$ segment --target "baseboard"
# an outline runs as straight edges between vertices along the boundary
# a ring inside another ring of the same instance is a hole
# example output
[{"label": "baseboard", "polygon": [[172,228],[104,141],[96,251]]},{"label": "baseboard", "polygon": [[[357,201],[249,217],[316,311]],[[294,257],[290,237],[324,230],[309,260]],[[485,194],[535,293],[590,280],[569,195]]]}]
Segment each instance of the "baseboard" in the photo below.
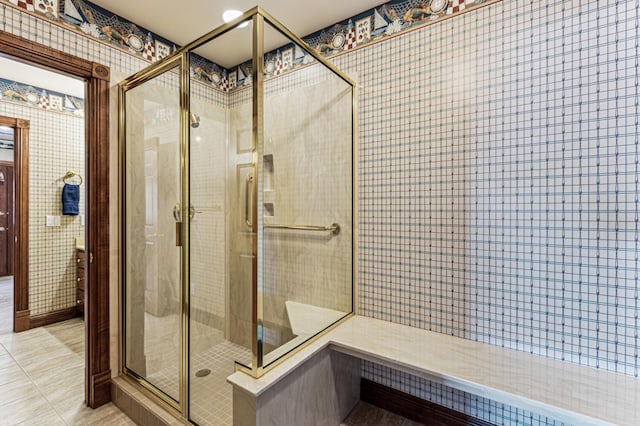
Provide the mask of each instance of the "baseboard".
[{"label": "baseboard", "polygon": [[30,310],[24,310],[22,311],[16,311],[14,318],[14,332],[18,332],[25,331],[30,329]]},{"label": "baseboard", "polygon": [[361,400],[414,421],[428,425],[439,426],[492,426],[493,424],[464,414],[391,388],[363,378],[361,381]]},{"label": "baseboard", "polygon": [[112,395],[111,370],[108,370],[95,375],[90,378],[89,401],[87,402],[90,407],[94,409],[112,401]]},{"label": "baseboard", "polygon": [[75,306],[74,307],[43,314],[31,316],[29,318],[29,328],[35,328],[56,323],[62,321],[68,320],[78,316],[78,312]]}]

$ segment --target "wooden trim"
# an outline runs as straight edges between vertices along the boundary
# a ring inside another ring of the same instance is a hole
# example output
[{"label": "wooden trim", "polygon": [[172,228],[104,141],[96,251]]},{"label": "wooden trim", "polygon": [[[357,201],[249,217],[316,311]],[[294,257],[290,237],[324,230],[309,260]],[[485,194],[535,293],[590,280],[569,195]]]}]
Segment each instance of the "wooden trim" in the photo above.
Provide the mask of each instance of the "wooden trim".
[{"label": "wooden trim", "polygon": [[111,389],[110,382],[105,384],[104,376],[111,376],[109,356],[110,352],[109,319],[109,81],[102,78],[92,78],[87,81],[86,97],[95,100],[91,104],[87,103],[86,110],[87,123],[86,127],[88,146],[86,159],[87,169],[87,183],[92,190],[87,192],[87,228],[85,257],[85,320],[87,324],[87,339],[86,364],[92,366],[88,380],[87,399],[93,408],[111,401]]},{"label": "wooden trim", "polygon": [[17,332],[28,330],[30,327],[30,310],[23,310],[21,311],[14,311],[14,331]]},{"label": "wooden trim", "polygon": [[[109,367],[109,224],[108,216],[109,208],[109,88],[110,72],[108,67],[67,54],[0,30],[0,53],[17,60],[71,75],[86,80],[85,118],[86,140],[86,167],[87,183],[90,189],[87,193],[87,223],[85,240],[87,259],[85,271],[85,305],[86,337],[85,396],[87,404],[94,409],[111,400],[109,380],[111,373]],[[16,246],[16,271],[21,268],[19,280],[21,287],[14,294],[16,310],[14,324],[24,324],[24,312],[18,316],[18,311],[28,311],[27,238],[19,238],[20,244]],[[22,171],[21,201],[29,200],[25,185],[28,181],[27,174]],[[19,159],[21,165],[27,164],[28,149],[26,136]],[[24,214],[20,224],[21,235],[28,235],[26,210],[20,211]],[[14,120],[17,128],[28,127],[28,121]],[[16,172],[18,168],[18,157],[16,157]],[[26,209],[29,205],[17,205]]]},{"label": "wooden trim", "polygon": [[13,231],[15,237],[14,252],[14,263],[13,267],[14,275],[14,332],[20,332],[30,328],[28,296],[28,177],[28,161],[29,121],[25,120],[0,116],[0,125],[14,128],[14,200],[15,219]]},{"label": "wooden trim", "polygon": [[35,64],[82,78],[93,77],[92,72],[93,66],[92,62],[88,61],[48,47],[21,37],[16,36],[7,32],[0,31],[0,51],[4,54],[8,55],[23,62]]},{"label": "wooden trim", "polygon": [[112,397],[111,392],[111,372],[112,371],[109,370],[90,376],[88,388],[92,390],[93,394],[94,401],[98,406],[103,405],[111,401]]},{"label": "wooden trim", "polygon": [[[12,216],[14,213],[14,192],[15,168],[14,162],[0,161],[0,166],[6,167],[8,170],[8,176],[5,176],[5,184],[10,186],[9,191],[9,196],[7,200],[7,211],[11,212]],[[7,275],[11,277],[14,273],[14,266],[15,236],[14,223],[9,223],[6,230],[7,234]]]},{"label": "wooden trim", "polygon": [[361,400],[370,404],[384,409],[414,421],[429,425],[444,426],[491,426],[491,423],[473,417],[422,399],[363,378],[361,380]]},{"label": "wooden trim", "polygon": [[77,316],[77,311],[74,305],[74,307],[43,314],[32,316],[29,319],[29,328],[35,328],[56,323],[62,321],[68,320],[73,318]]}]

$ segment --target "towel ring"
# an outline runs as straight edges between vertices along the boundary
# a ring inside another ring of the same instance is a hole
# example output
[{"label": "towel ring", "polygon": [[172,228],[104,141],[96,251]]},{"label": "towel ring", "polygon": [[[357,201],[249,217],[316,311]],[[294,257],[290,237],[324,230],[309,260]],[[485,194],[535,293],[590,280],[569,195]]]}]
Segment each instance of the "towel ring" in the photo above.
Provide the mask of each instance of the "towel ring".
[{"label": "towel ring", "polygon": [[73,178],[73,177],[77,177],[81,180],[80,181],[79,185],[82,185],[83,181],[83,180],[82,176],[72,171],[67,171],[67,172],[63,178],[63,183],[67,184],[68,183],[67,180]]}]

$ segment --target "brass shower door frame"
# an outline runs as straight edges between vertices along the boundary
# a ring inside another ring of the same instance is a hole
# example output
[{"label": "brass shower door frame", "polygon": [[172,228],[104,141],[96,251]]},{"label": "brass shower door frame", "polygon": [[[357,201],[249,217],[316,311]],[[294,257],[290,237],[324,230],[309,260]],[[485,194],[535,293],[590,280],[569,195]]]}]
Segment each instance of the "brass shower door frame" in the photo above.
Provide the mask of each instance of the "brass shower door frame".
[{"label": "brass shower door frame", "polygon": [[[257,169],[258,159],[257,147],[264,145],[264,30],[265,21],[281,34],[300,47],[307,53],[349,85],[352,89],[352,216],[351,224],[352,232],[351,254],[352,258],[352,310],[342,318],[272,362],[265,366],[263,332],[264,317],[263,306],[263,293],[259,290],[262,286],[258,272],[258,264],[262,259],[258,252],[258,241],[262,236],[263,229],[258,228],[257,209],[253,209],[253,233],[252,314],[252,363],[250,367],[236,362],[236,369],[257,379],[294,355],[309,344],[355,315],[356,311],[356,296],[357,263],[356,248],[357,188],[356,184],[357,174],[357,86],[353,80],[260,7],[258,5],[227,25],[233,28],[251,17],[253,21],[252,41],[253,45],[252,66],[253,123],[252,132],[253,159],[254,169]],[[206,35],[193,43],[197,46],[213,38],[211,35]],[[253,185],[253,205],[257,206],[257,198],[258,185]]]},{"label": "brass shower door frame", "polygon": [[[279,359],[265,367],[263,353],[263,293],[259,291],[261,284],[258,274],[258,241],[262,236],[262,230],[258,226],[258,209],[252,209],[252,248],[253,254],[252,271],[252,363],[250,367],[236,363],[236,369],[257,378],[285,360],[329,330],[337,326],[355,314],[356,310],[355,290],[357,269],[355,252],[357,232],[356,226],[357,208],[356,180],[357,176],[356,154],[357,150],[356,104],[357,94],[355,82],[261,8],[254,7],[232,21],[219,27],[188,44],[156,63],[122,81],[119,85],[119,174],[121,194],[126,194],[126,183],[124,177],[124,148],[126,140],[126,119],[125,102],[126,92],[180,65],[180,171],[181,205],[182,218],[189,218],[190,172],[189,141],[190,79],[189,52],[232,30],[245,21],[251,20],[253,24],[252,33],[252,144],[253,148],[252,161],[255,171],[258,163],[258,147],[262,145],[264,133],[264,31],[265,21],[352,87],[352,249],[352,311],[344,317]],[[158,398],[164,405],[189,420],[189,312],[190,302],[189,267],[190,261],[189,220],[183,220],[180,227],[182,242],[180,274],[181,278],[180,305],[181,336],[180,343],[180,401],[176,402],[136,373],[126,368],[125,361],[125,271],[126,263],[125,242],[127,237],[124,230],[126,206],[124,197],[120,197],[120,275],[122,284],[121,291],[120,338],[120,372]],[[253,185],[251,195],[253,206],[257,205],[258,185]]]},{"label": "brass shower door frame", "polygon": [[125,317],[126,309],[126,246],[125,242],[127,237],[125,227],[126,201],[124,195],[126,191],[125,166],[126,122],[126,92],[131,90],[177,67],[180,69],[180,113],[179,117],[180,129],[179,143],[180,151],[180,180],[181,200],[180,213],[183,218],[189,218],[189,142],[189,107],[189,87],[188,52],[177,52],[119,83],[118,97],[119,119],[119,183],[121,191],[120,204],[120,222],[119,227],[121,231],[120,248],[120,275],[122,285],[120,299],[121,303],[119,348],[120,354],[120,372],[159,399],[165,407],[183,416],[188,419],[188,347],[189,325],[189,220],[180,221],[180,241],[176,241],[181,246],[180,259],[180,298],[179,302],[180,336],[179,402],[177,402],[125,365],[126,353]]}]

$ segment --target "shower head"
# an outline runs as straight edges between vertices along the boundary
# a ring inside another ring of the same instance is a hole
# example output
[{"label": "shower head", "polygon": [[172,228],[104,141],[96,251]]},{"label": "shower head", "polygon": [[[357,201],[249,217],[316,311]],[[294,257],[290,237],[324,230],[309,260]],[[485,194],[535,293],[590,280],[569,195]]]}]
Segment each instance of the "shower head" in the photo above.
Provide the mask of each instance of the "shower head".
[{"label": "shower head", "polygon": [[192,128],[196,128],[199,127],[200,123],[200,116],[195,113],[191,112],[189,116],[190,118],[190,124]]}]

